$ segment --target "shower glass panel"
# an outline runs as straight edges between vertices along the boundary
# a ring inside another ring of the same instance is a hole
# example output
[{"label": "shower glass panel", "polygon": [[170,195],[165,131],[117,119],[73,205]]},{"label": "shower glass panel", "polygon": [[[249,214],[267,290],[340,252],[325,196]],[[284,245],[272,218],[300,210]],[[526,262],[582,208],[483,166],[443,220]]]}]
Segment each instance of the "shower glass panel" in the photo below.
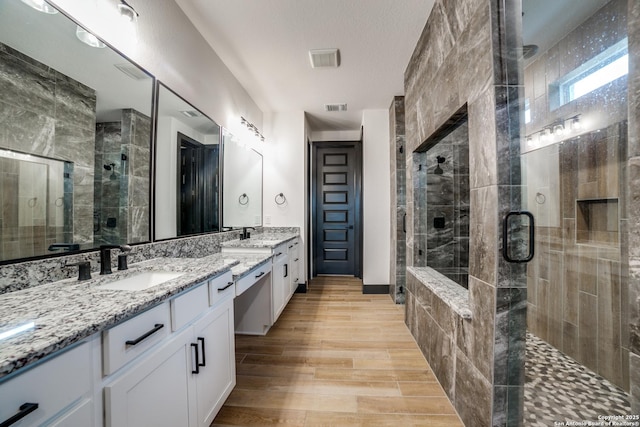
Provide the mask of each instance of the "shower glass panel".
[{"label": "shower glass panel", "polygon": [[[524,130],[521,145],[522,199],[523,208],[533,213],[536,219],[534,259],[527,265],[527,350],[525,396],[525,425],[551,425],[566,421],[598,422],[600,416],[629,415],[629,344],[627,212],[625,206],[627,147],[627,68],[620,70],[620,59],[627,55],[627,0],[576,2],[523,0],[524,103],[529,109],[523,113]],[[618,69],[616,76],[599,71],[612,64]],[[552,12],[553,20],[545,20]]]},{"label": "shower glass panel", "polygon": [[[36,256],[48,250],[73,250],[71,246],[50,247],[53,243],[72,242],[72,225],[73,163],[7,150],[0,149],[0,192],[2,204],[0,227],[0,233],[3,237],[0,247],[0,260]],[[20,237],[18,239],[9,236]]]}]

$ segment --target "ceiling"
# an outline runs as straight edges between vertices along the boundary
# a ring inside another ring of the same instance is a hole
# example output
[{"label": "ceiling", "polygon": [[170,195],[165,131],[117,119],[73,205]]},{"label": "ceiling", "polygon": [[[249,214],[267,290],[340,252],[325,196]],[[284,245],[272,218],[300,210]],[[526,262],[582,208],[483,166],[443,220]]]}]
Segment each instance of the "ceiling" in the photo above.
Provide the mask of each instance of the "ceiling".
[{"label": "ceiling", "polygon": [[[320,131],[333,130],[360,130],[363,109],[388,109],[394,96],[404,94],[404,72],[433,6],[432,0],[288,0],[175,0],[263,112],[306,111],[311,129]],[[338,48],[340,52],[340,67],[311,69],[308,53],[310,49]],[[323,106],[328,103],[348,103],[347,112],[325,112]]]}]

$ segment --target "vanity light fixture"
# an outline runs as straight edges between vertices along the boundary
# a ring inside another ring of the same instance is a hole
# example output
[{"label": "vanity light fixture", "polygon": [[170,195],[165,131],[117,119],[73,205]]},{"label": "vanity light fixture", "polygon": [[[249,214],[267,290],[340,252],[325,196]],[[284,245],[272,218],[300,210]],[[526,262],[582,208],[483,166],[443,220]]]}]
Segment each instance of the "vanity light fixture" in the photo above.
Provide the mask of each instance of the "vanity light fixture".
[{"label": "vanity light fixture", "polygon": [[119,12],[123,20],[125,20],[127,23],[136,24],[138,19],[139,15],[135,9],[124,0],[120,0],[118,7]]},{"label": "vanity light fixture", "polygon": [[43,13],[50,14],[57,14],[58,10],[53,7],[43,0],[20,0],[24,3],[36,10]]},{"label": "vanity light fixture", "polygon": [[96,48],[100,48],[101,49],[107,46],[94,35],[80,26],[77,26],[76,31],[76,37],[81,41],[89,46]]},{"label": "vanity light fixture", "polygon": [[544,145],[549,142],[555,137],[561,137],[571,132],[578,133],[582,128],[582,124],[580,120],[580,114],[575,115],[565,119],[559,119],[549,125],[544,127],[538,131],[532,133],[526,136],[526,142],[529,147],[534,146],[534,137],[537,135],[539,142]]},{"label": "vanity light fixture", "polygon": [[248,120],[241,116],[241,124],[246,127],[249,132],[253,133],[256,138],[261,139],[259,140],[263,142],[265,141],[265,137],[260,133],[258,129],[254,124],[249,122]]},{"label": "vanity light fixture", "polygon": [[553,126],[553,135],[561,136],[564,135],[565,131],[565,127],[563,122],[561,123],[559,123]]},{"label": "vanity light fixture", "polygon": [[579,115],[577,115],[569,119],[570,121],[570,129],[573,131],[577,131],[582,129],[582,124],[580,121]]}]

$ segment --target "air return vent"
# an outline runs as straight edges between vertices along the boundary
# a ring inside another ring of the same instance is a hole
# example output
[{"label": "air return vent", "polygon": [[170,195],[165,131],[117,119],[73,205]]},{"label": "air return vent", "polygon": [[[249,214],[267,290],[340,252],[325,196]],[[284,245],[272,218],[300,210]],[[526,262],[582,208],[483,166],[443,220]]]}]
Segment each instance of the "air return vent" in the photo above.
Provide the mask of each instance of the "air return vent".
[{"label": "air return vent", "polygon": [[137,67],[131,64],[114,64],[115,67],[125,74],[131,78],[135,80],[142,80],[150,78],[147,74]]},{"label": "air return vent", "polygon": [[347,104],[345,103],[335,103],[333,104],[325,104],[324,107],[325,111],[330,112],[336,112],[347,111]]},{"label": "air return vent", "polygon": [[335,48],[330,49],[314,49],[309,51],[310,62],[312,68],[337,67],[339,66],[339,50]]},{"label": "air return vent", "polygon": [[203,115],[199,112],[195,110],[186,110],[184,111],[179,111],[185,116],[191,118],[199,117]]}]

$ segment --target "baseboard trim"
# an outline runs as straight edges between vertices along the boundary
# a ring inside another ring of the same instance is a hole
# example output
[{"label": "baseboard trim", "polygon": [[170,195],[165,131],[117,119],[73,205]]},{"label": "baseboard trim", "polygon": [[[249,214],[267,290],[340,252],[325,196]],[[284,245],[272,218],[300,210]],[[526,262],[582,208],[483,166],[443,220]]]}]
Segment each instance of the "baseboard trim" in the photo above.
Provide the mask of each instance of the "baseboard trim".
[{"label": "baseboard trim", "polygon": [[305,283],[299,283],[296,288],[295,293],[307,293],[307,284]]},{"label": "baseboard trim", "polygon": [[364,285],[363,283],[362,289],[362,293],[365,294],[389,294],[390,290],[390,285],[385,285],[381,284],[375,285]]}]

